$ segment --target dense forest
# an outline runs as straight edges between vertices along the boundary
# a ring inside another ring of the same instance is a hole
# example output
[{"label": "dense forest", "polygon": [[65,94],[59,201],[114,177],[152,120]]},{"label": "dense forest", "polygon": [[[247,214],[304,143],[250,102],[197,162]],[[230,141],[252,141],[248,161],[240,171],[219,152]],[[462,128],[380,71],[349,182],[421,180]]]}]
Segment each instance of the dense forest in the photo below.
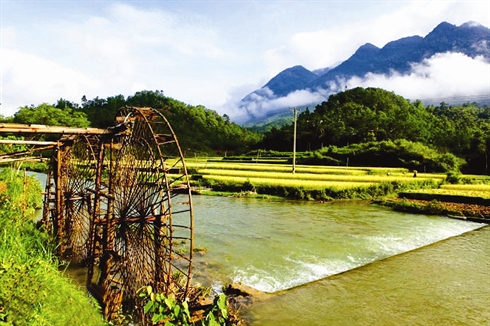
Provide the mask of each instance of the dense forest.
[{"label": "dense forest", "polygon": [[[296,139],[299,162],[306,164],[343,164],[377,166],[398,166],[435,172],[459,171],[476,174],[488,174],[488,153],[490,149],[490,107],[471,103],[453,106],[442,103],[438,106],[425,106],[419,101],[411,102],[392,92],[377,88],[356,88],[332,95],[324,102],[316,106],[312,112],[307,108],[302,110],[297,119],[297,135]],[[140,91],[126,98],[121,95],[105,98],[97,97],[89,101],[84,95],[80,104],[61,99],[52,105],[44,103],[37,106],[22,107],[13,117],[3,118],[3,122],[104,128],[113,125],[113,120],[118,109],[126,105],[152,107],[161,111],[170,122],[186,155],[190,157],[197,155],[218,155],[225,156],[245,154],[256,155],[259,151],[266,156],[268,151],[270,156],[291,155],[293,144],[293,123],[264,132],[256,132],[231,122],[228,116],[219,114],[202,106],[191,106],[172,98],[164,96],[163,91]]]},{"label": "dense forest", "polygon": [[3,121],[26,124],[60,125],[75,127],[88,127],[105,128],[114,125],[114,119],[118,110],[124,106],[151,107],[160,110],[169,121],[177,136],[182,149],[189,155],[221,155],[241,153],[250,149],[261,140],[262,135],[244,128],[230,121],[228,115],[220,116],[217,112],[207,109],[203,106],[191,106],[169,97],[164,96],[163,91],[142,91],[126,98],[122,95],[113,96],[105,99],[97,97],[88,101],[84,95],[81,105],[61,98],[56,103],[51,105],[46,103],[36,106],[21,107],[12,117],[3,119]]},{"label": "dense forest", "polygon": [[[453,167],[460,168],[467,173],[488,174],[488,153],[490,149],[490,107],[486,106],[481,107],[475,103],[452,106],[442,103],[438,106],[425,106],[419,101],[411,102],[391,92],[377,88],[356,88],[330,96],[328,100],[316,106],[313,112],[308,109],[302,110],[297,119],[297,151],[314,151],[335,158],[342,152],[339,148],[343,148],[344,156],[376,149],[377,153],[362,158],[363,164],[392,166],[396,165],[412,167],[401,159],[392,159],[410,146],[415,152],[430,151],[446,156],[438,156],[439,159],[454,160]],[[277,128],[273,128],[264,134],[264,139],[259,143],[259,147],[277,151],[291,151],[293,144],[293,124]]]}]

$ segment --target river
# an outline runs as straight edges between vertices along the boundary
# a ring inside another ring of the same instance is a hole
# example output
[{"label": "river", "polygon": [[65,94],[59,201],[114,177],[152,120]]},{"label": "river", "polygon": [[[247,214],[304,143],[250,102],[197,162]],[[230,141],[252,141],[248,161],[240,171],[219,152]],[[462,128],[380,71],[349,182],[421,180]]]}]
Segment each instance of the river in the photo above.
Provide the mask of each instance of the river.
[{"label": "river", "polygon": [[206,285],[211,285],[216,291],[229,282],[241,282],[256,289],[269,293],[268,299],[260,300],[242,310],[243,316],[253,325],[481,325],[490,324],[490,228],[481,224],[438,217],[400,213],[363,202],[326,202],[273,201],[261,199],[194,196],[195,222],[195,243],[201,250],[194,255],[194,281]]},{"label": "river", "polygon": [[196,221],[196,244],[210,250],[196,258],[196,279],[205,282],[210,280],[216,288],[228,282],[240,282],[262,291],[273,293],[270,298],[257,302],[241,312],[252,325],[490,325],[490,228],[481,224],[449,219],[444,217],[418,215],[394,212],[385,208],[358,202],[323,203],[309,202],[272,201],[240,198],[194,197]]}]

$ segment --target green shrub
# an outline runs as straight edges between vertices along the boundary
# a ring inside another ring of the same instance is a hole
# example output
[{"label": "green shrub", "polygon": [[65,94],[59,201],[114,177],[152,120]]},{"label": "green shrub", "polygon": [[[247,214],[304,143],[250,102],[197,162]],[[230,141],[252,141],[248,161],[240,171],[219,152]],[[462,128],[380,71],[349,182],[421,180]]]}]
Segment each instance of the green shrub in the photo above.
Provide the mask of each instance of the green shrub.
[{"label": "green shrub", "polygon": [[349,157],[349,166],[374,166],[397,167],[403,167],[412,170],[417,170],[431,172],[440,172],[459,171],[465,161],[450,153],[442,153],[421,143],[417,142],[408,141],[404,139],[396,140],[376,141],[354,144],[343,147],[328,146],[318,151],[321,154],[329,157],[338,162],[346,162]]},{"label": "green shrub", "polygon": [[446,177],[445,181],[450,184],[457,184],[461,183],[461,176],[459,173],[453,172],[449,172]]},{"label": "green shrub", "polygon": [[196,322],[191,321],[191,315],[187,301],[180,302],[172,297],[159,293],[154,293],[151,286],[141,288],[138,292],[139,299],[143,301],[145,318],[155,324],[163,324],[167,326],[177,325],[188,326],[192,325],[207,326],[233,325],[228,314],[228,306],[226,297],[223,293],[214,298],[213,302],[204,314],[204,318]]},{"label": "green shrub", "polygon": [[440,202],[436,200],[433,200],[431,201],[425,205],[425,211],[427,214],[436,215],[441,215],[445,213],[446,211],[446,209],[444,205]]},{"label": "green shrub", "polygon": [[254,186],[250,181],[246,181],[246,183],[245,181],[242,187],[242,191],[246,191],[255,192],[256,190]]}]

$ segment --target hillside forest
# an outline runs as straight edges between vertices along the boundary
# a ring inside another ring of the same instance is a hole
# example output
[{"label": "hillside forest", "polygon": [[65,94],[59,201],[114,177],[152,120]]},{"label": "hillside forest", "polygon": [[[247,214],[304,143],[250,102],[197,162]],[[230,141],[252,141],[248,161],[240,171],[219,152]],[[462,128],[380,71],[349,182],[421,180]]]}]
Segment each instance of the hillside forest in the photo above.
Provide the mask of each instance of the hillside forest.
[{"label": "hillside forest", "polygon": [[[396,94],[379,88],[355,88],[329,96],[327,101],[317,105],[314,109],[302,108],[297,118],[296,150],[298,163],[309,164],[403,167],[429,172],[461,172],[471,174],[489,174],[488,157],[490,146],[490,106],[471,103],[450,106],[444,102],[437,106],[424,104],[420,101],[411,102]],[[243,159],[261,156],[292,157],[294,128],[292,113],[290,122],[282,126],[272,126],[265,131],[255,131],[232,122],[226,114],[222,116],[202,106],[192,106],[164,95],[162,91],[150,91],[144,90],[126,98],[122,95],[88,100],[84,95],[80,104],[61,99],[53,104],[45,103],[22,107],[11,117],[0,117],[2,122],[106,128],[111,125],[118,109],[124,106],[152,107],[161,111],[171,123],[186,156],[226,156],[231,159]]]}]

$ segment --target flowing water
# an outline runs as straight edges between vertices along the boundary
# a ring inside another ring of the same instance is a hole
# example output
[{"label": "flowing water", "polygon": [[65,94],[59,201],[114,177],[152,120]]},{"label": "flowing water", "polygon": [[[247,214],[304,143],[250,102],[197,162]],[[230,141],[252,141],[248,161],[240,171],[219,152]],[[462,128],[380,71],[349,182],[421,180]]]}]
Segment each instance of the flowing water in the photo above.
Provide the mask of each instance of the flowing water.
[{"label": "flowing water", "polygon": [[259,199],[194,196],[195,222],[195,244],[203,250],[194,254],[194,280],[218,289],[230,282],[240,282],[264,292],[272,293],[269,298],[255,303],[243,312],[247,320],[254,325],[490,325],[490,227],[482,228],[482,224],[429,216],[393,212],[388,209],[360,202],[337,202],[333,203],[274,201]]},{"label": "flowing water", "polygon": [[242,312],[252,325],[490,325],[490,228],[480,224],[438,217],[400,213],[363,203],[347,202],[343,203],[279,202],[241,198],[194,197],[196,221],[196,245],[208,248],[208,252],[196,258],[196,279],[205,283],[210,282],[217,288],[228,282],[240,282],[265,292],[279,292],[267,299],[256,303]]},{"label": "flowing water", "polygon": [[291,290],[254,304],[244,313],[251,325],[427,325],[490,325],[490,226],[429,246],[384,260],[338,275]]}]

